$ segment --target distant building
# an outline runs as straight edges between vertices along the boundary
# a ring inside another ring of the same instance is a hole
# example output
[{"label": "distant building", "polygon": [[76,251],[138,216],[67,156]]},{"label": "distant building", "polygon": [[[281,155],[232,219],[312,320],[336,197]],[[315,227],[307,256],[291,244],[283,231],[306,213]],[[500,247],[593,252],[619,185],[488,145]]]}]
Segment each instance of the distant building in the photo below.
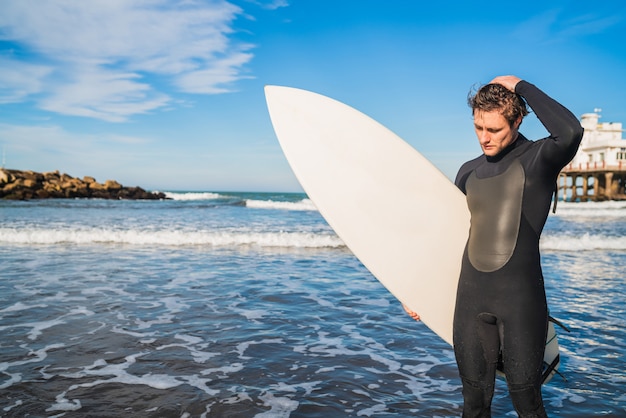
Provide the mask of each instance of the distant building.
[{"label": "distant building", "polygon": [[571,162],[562,171],[559,178],[559,196],[565,200],[578,201],[626,200],[625,184],[626,180],[626,139],[622,139],[622,123],[611,122],[607,123],[600,123],[600,109],[595,109],[593,113],[582,114],[581,124],[585,130],[581,144],[577,153]]}]

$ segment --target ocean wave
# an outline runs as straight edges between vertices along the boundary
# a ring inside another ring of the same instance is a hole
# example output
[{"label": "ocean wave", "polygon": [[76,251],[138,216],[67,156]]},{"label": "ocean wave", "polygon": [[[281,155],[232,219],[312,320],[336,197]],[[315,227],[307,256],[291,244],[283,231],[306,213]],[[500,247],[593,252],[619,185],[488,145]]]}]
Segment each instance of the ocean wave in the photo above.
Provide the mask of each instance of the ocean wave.
[{"label": "ocean wave", "polygon": [[210,192],[163,192],[167,198],[174,200],[186,201],[195,200],[212,200],[219,199],[225,197],[218,193]]},{"label": "ocean wave", "polygon": [[170,230],[151,231],[147,230],[123,230],[92,228],[78,229],[66,229],[32,228],[24,229],[0,228],[0,244],[44,245],[65,244],[119,244],[143,246],[202,246],[225,247],[242,247],[246,246],[270,248],[340,248],[345,247],[343,241],[333,234],[321,234],[301,232],[212,231],[192,231]]},{"label": "ocean wave", "polygon": [[315,205],[310,199],[306,198],[299,200],[280,200],[251,198],[247,198],[245,193],[240,193],[224,194],[212,192],[163,192],[167,198],[177,201],[202,201],[213,200],[215,201],[224,200],[217,204],[233,205],[233,203],[239,204],[254,209],[273,209],[297,211],[318,211]]},{"label": "ocean wave", "polygon": [[[0,244],[35,245],[79,244],[118,244],[142,246],[201,246],[224,247],[304,248],[345,248],[345,243],[333,233],[293,232],[280,231],[276,232],[262,232],[249,230],[237,231],[226,230],[220,231],[142,230],[138,229],[124,230],[97,228],[70,229],[66,228],[0,228]],[[567,252],[576,251],[626,251],[626,236],[610,236],[586,233],[581,235],[563,234],[544,234],[541,239],[540,246],[542,250]]]},{"label": "ocean wave", "polygon": [[261,209],[278,209],[285,210],[308,211],[317,211],[317,209],[313,202],[309,199],[303,199],[299,201],[292,202],[288,201],[260,200],[248,199],[250,200],[246,200],[246,207],[250,208]]},{"label": "ocean wave", "polygon": [[626,251],[626,237],[622,236],[608,236],[600,234],[593,234],[585,233],[577,236],[569,234],[544,234],[541,239],[540,246],[542,250],[555,251],[596,251],[600,250],[619,251]]},{"label": "ocean wave", "polygon": [[604,202],[558,202],[556,216],[571,217],[581,217],[588,218],[607,217],[611,218],[626,217],[626,201],[608,201]]}]

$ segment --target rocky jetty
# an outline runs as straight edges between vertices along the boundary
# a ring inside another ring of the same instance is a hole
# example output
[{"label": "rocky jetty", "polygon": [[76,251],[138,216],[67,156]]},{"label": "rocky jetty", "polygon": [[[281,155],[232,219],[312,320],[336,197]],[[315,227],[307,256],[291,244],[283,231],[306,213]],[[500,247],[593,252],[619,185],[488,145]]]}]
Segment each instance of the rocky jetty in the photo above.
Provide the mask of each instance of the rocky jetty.
[{"label": "rocky jetty", "polygon": [[90,198],[105,199],[150,200],[167,199],[164,193],[149,192],[139,187],[125,187],[113,180],[108,180],[103,183],[99,183],[92,177],[75,178],[66,174],[62,174],[58,171],[42,173],[9,169],[0,169],[0,199],[17,200],[60,198]]}]

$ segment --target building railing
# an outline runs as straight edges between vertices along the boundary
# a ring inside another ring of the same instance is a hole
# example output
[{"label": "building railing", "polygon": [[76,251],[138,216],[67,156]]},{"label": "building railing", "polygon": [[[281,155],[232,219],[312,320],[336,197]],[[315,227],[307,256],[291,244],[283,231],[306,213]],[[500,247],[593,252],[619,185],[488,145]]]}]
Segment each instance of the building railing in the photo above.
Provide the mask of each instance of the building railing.
[{"label": "building railing", "polygon": [[605,161],[601,161],[599,162],[593,162],[581,163],[575,164],[571,163],[566,166],[562,169],[562,172],[573,172],[596,171],[626,171],[626,162],[622,161],[618,161],[618,163],[614,164],[609,164]]}]

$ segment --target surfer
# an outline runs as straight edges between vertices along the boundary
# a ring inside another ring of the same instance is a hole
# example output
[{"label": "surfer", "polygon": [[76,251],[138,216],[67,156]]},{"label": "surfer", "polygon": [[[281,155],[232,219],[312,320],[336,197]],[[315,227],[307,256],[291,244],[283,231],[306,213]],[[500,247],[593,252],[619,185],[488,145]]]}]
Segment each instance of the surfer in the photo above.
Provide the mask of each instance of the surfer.
[{"label": "surfer", "polygon": [[[519,417],[546,417],[541,392],[542,365],[548,322],[548,311],[539,254],[539,239],[547,217],[559,172],[575,155],[584,132],[578,120],[571,112],[530,83],[514,76],[499,76],[467,98],[473,113],[474,127],[483,155],[463,164],[454,182],[466,196],[471,218],[469,238],[463,255],[455,309],[453,330],[454,350],[463,387],[463,417],[490,417],[497,365],[500,355],[511,398]],[[528,113],[527,104],[551,135],[546,138],[532,142],[519,133],[520,124]]]}]

